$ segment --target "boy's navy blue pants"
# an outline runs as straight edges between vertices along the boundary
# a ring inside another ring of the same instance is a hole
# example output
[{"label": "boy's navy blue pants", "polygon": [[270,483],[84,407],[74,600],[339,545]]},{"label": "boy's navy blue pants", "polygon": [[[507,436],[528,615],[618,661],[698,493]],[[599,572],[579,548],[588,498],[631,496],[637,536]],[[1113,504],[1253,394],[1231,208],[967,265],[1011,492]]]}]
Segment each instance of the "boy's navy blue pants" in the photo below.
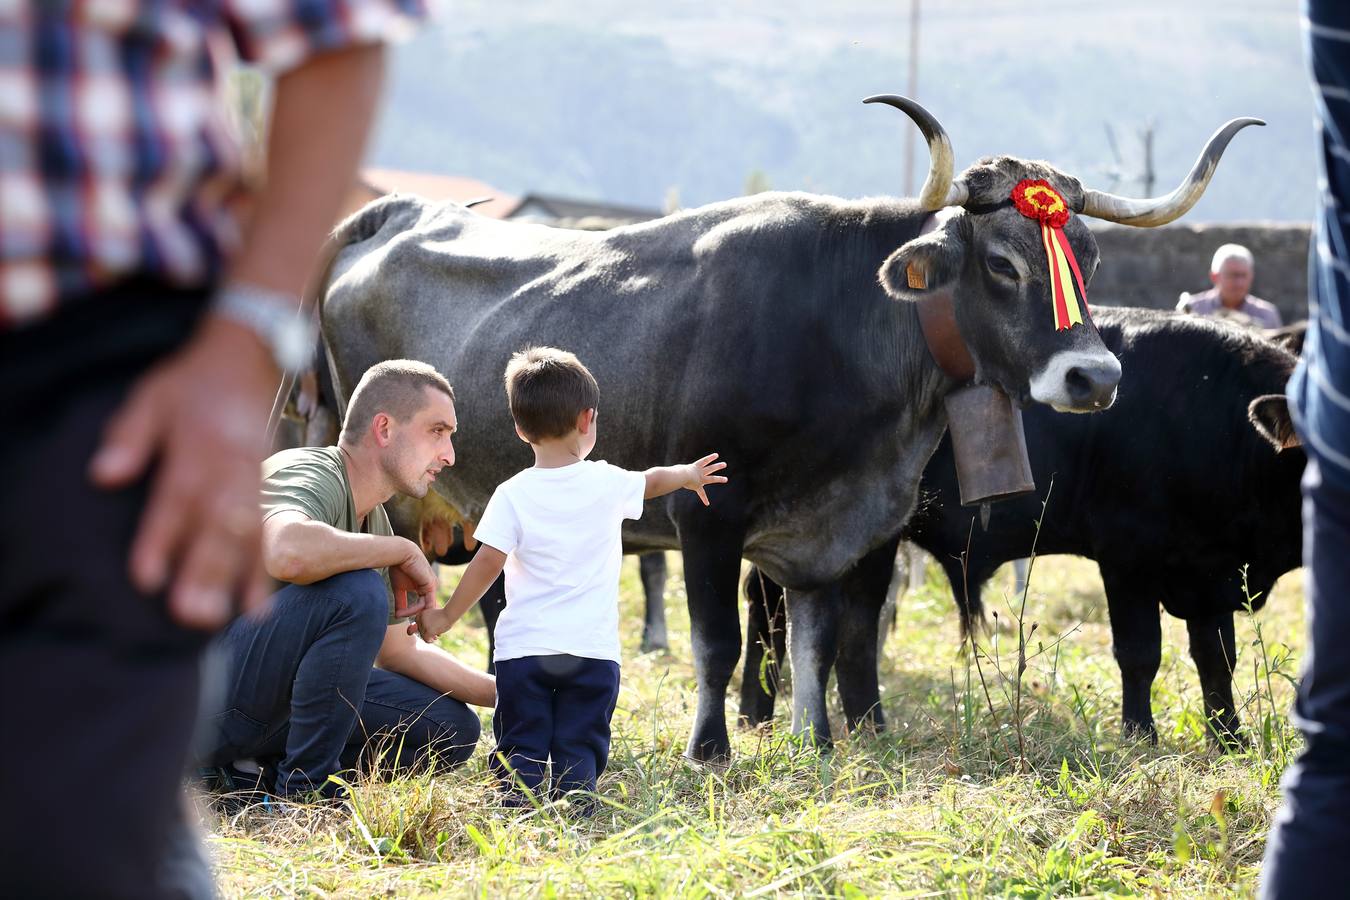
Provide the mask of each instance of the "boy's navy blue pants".
[{"label": "boy's navy blue pants", "polygon": [[595,791],[597,779],[607,765],[610,743],[610,723],[618,696],[620,667],[616,662],[560,654],[503,660],[496,663],[497,704],[492,725],[498,748],[491,767],[504,786],[522,785],[538,795],[546,777],[546,764],[552,759],[551,797],[555,799],[572,790]]}]

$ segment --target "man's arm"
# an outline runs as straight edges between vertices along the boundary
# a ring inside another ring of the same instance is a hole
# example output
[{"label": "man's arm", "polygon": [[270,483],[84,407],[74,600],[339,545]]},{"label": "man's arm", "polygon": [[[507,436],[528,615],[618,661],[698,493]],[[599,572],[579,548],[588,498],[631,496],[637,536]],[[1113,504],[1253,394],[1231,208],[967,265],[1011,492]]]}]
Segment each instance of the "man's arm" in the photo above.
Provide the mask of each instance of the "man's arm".
[{"label": "man's arm", "polygon": [[495,679],[491,675],[463,664],[440,647],[425,643],[412,636],[401,623],[389,627],[376,660],[378,668],[404,675],[437,691],[469,704],[481,707],[493,707],[496,700]]},{"label": "man's arm", "polygon": [[[268,517],[263,526],[262,555],[264,570],[274,579],[296,584],[309,584],[342,572],[388,567],[390,582],[395,598],[394,615],[400,618],[417,614],[434,601],[437,583],[435,574],[420,548],[410,540],[399,537],[349,533],[312,519],[297,510],[285,509]],[[408,592],[417,593],[418,599],[408,606]]]},{"label": "man's arm", "polygon": [[422,551],[410,541],[400,537],[349,533],[312,519],[298,511],[284,510],[269,517],[263,524],[263,562],[267,574],[280,581],[304,585],[344,572],[370,568],[397,567],[407,565],[419,558],[425,563]]},{"label": "man's arm", "polygon": [[[133,542],[129,564],[133,583],[146,594],[168,590],[168,612],[188,627],[219,628],[234,615],[234,598],[243,593],[245,607],[257,606],[267,597],[260,548],[261,522],[257,507],[258,466],[266,450],[264,433],[279,374],[260,337],[222,316],[209,316],[181,351],[143,377],[110,422],[90,467],[92,480],[112,490],[136,482],[157,461],[149,498]],[[373,115],[382,75],[383,51],[380,46],[362,46],[320,55],[278,79],[268,152],[268,175],[231,278],[299,298],[313,259],[352,184]]]}]

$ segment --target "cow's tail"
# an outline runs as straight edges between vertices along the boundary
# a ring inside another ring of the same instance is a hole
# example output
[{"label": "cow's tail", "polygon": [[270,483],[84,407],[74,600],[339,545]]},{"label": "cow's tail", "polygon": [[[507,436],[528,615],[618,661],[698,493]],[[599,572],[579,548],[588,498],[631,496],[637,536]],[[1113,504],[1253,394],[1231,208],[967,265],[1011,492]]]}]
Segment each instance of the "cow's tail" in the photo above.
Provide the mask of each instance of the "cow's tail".
[{"label": "cow's tail", "polygon": [[369,240],[396,219],[406,220],[418,216],[427,202],[412,195],[391,194],[372,201],[343,220],[332,231],[319,252],[315,265],[305,289],[304,302],[306,308],[314,310],[318,326],[317,345],[314,356],[316,370],[328,402],[332,402],[339,423],[345,415],[346,399],[336,390],[337,378],[332,366],[332,356],[324,339],[323,316],[324,300],[328,294],[333,268],[340,253],[349,246]]},{"label": "cow's tail", "polygon": [[394,218],[407,218],[407,213],[419,213],[426,202],[414,196],[394,194],[378,198],[350,215],[335,227],[321,249],[305,292],[305,303],[322,317],[322,302],[327,293],[333,267],[340,252],[348,246],[368,240],[380,231]]},{"label": "cow's tail", "polygon": [[983,634],[987,629],[987,622],[980,590],[977,586],[971,593],[959,588],[955,591],[959,606],[961,637],[964,644],[973,638]]},{"label": "cow's tail", "polygon": [[969,646],[972,640],[984,634],[988,628],[982,597],[982,584],[970,583],[961,560],[939,559],[948,578],[959,612],[961,641],[963,646]]}]

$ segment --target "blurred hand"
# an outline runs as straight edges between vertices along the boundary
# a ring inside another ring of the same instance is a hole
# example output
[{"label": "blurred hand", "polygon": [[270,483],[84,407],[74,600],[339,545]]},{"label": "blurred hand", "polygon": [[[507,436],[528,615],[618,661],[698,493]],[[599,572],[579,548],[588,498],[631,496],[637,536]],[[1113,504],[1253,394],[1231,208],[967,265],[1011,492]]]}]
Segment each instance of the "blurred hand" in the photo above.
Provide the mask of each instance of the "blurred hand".
[{"label": "blurred hand", "polygon": [[105,429],[103,442],[91,462],[90,476],[98,486],[114,490],[134,483],[155,467],[149,498],[132,545],[129,567],[133,585],[148,595],[167,590],[169,613],[181,625],[199,629],[219,629],[236,615],[235,598],[242,598],[244,610],[258,607],[268,596],[261,563],[260,463],[266,452],[265,428],[280,377],[269,351],[255,334],[232,321],[208,316],[187,346],[142,377]]},{"label": "blurred hand", "polygon": [[[410,551],[400,563],[389,567],[389,575],[395,598],[395,617],[400,618],[416,616],[433,603],[438,585],[436,575],[420,547],[410,541],[406,541]],[[417,599],[409,604],[407,598],[409,593],[417,594]]]}]

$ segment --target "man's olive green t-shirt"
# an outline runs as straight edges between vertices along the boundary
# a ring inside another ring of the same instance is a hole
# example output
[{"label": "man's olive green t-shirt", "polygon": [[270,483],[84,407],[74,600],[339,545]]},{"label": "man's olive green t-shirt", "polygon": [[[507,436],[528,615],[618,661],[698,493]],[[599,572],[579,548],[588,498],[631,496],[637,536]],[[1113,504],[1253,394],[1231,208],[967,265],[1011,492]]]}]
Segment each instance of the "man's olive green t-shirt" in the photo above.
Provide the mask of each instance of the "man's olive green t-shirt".
[{"label": "man's olive green t-shirt", "polygon": [[[393,532],[383,506],[376,504],[363,522],[359,521],[342,453],[338,447],[303,447],[278,452],[262,463],[261,503],[264,520],[283,511],[296,511],[312,519],[349,533],[392,536]],[[389,589],[390,624],[400,621],[393,616],[394,604],[392,588]],[[378,569],[388,588],[389,580],[387,569]]]}]

